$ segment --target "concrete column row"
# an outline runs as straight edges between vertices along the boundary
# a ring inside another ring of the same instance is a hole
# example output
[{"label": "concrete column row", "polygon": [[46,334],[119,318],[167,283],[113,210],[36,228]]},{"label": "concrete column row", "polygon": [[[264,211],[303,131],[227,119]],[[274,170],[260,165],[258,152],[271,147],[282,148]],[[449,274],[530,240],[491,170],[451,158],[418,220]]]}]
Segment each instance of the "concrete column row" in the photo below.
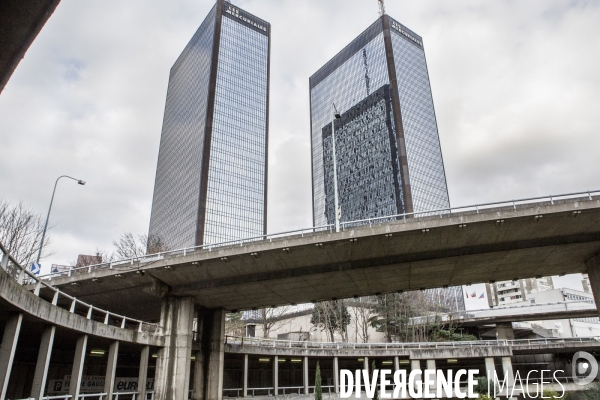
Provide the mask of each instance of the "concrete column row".
[{"label": "concrete column row", "polygon": [[[5,399],[23,317],[22,313],[16,313],[9,316],[4,332],[0,349],[0,398]],[[30,398],[41,399],[44,395],[56,329],[55,325],[49,325],[44,328],[41,338],[31,391]],[[69,394],[74,399],[79,398],[88,340],[88,335],[82,334],[77,338],[69,388]],[[111,399],[114,392],[115,374],[118,356],[119,342],[114,340],[109,346],[108,362],[105,380],[105,391],[107,395],[107,399]],[[140,399],[145,399],[150,346],[145,346],[142,350],[141,355],[140,370],[138,384]]]}]

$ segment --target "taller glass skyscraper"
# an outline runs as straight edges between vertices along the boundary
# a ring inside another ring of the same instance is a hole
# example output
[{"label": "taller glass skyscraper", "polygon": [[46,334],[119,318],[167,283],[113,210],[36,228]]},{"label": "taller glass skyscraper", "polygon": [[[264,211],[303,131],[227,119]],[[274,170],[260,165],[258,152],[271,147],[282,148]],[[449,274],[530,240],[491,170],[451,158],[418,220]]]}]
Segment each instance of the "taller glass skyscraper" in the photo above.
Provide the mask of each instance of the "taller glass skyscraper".
[{"label": "taller glass skyscraper", "polygon": [[[332,102],[341,114],[334,127],[339,205],[341,212],[341,222],[446,208],[450,206],[442,154],[422,38],[387,15],[383,15],[310,78],[313,204],[313,221],[315,226],[335,223],[334,201],[332,131]],[[460,288],[448,288],[428,292],[436,302],[456,303],[449,308],[459,309],[465,307]]]},{"label": "taller glass skyscraper", "polygon": [[171,69],[159,152],[149,232],[150,237],[161,240],[169,248],[178,248],[257,236],[266,233],[267,159],[270,49],[270,24],[263,20],[223,0],[218,0]]}]

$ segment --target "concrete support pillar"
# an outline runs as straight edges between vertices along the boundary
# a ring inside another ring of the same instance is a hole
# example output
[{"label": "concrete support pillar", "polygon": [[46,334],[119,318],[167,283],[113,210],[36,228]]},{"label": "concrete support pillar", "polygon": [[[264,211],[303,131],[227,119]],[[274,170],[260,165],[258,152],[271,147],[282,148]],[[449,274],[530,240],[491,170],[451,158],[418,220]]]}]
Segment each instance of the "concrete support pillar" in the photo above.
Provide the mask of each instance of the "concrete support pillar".
[{"label": "concrete support pillar", "polygon": [[496,324],[497,335],[497,339],[500,340],[514,340],[515,338],[514,331],[512,325],[512,323],[508,322],[510,323],[500,323]]},{"label": "concrete support pillar", "polygon": [[273,380],[274,396],[277,396],[279,391],[278,384],[278,365],[279,361],[278,360],[278,356],[274,356],[273,359]]},{"label": "concrete support pillar", "polygon": [[[205,363],[203,350],[195,352],[194,368],[193,387],[194,391],[192,397],[193,400],[199,400],[204,399],[205,385],[204,386],[205,376]],[[201,339],[201,326],[199,323],[198,328],[198,334]]]},{"label": "concrete support pillar", "polygon": [[[413,360],[415,359],[411,360],[411,371],[416,370],[421,370],[420,360]],[[416,378],[414,384],[415,382],[415,387],[422,386],[422,375],[421,378]]]},{"label": "concrete support pillar", "polygon": [[[592,292],[594,296],[596,306],[600,308],[600,254],[594,257],[586,262],[586,267]],[[600,309],[599,312],[600,315]]]},{"label": "concrete support pillar", "polygon": [[[204,355],[203,351],[195,352],[194,368],[193,387],[194,391],[192,396],[192,400],[200,400],[204,399],[205,385],[204,386],[205,376],[205,368]],[[201,338],[200,327],[198,333]]]},{"label": "concrete support pillar", "polygon": [[248,354],[244,354],[243,375],[243,382],[242,386],[243,390],[242,396],[247,398],[248,392]]},{"label": "concrete support pillar", "polygon": [[52,350],[56,329],[55,325],[46,325],[42,334],[41,341],[32,385],[31,396],[29,396],[36,399],[40,399],[43,397],[44,393]]},{"label": "concrete support pillar", "polygon": [[137,400],[146,400],[147,386],[148,364],[149,364],[150,346],[144,346],[141,351],[140,360],[140,364],[138,376],[138,395]]},{"label": "concrete support pillar", "polygon": [[366,355],[363,359],[363,369],[369,371],[369,361],[367,356]]},{"label": "concrete support pillar", "polygon": [[303,360],[303,378],[304,392],[305,394],[309,394],[309,378],[308,373],[309,375],[308,362],[308,358],[306,355]]},{"label": "concrete support pillar", "polygon": [[71,395],[71,399],[79,399],[82,376],[85,359],[85,356],[87,348],[88,336],[87,334],[83,334],[78,337],[76,344],[75,354],[73,363],[69,388],[69,395]]},{"label": "concrete support pillar", "polygon": [[208,310],[204,314],[203,344],[204,356],[206,373],[205,374],[205,387],[204,400],[222,400],[224,365],[224,340],[225,314],[225,310]]},{"label": "concrete support pillar", "polygon": [[335,393],[339,393],[339,360],[337,356],[333,358],[333,373],[334,387],[334,391]]},{"label": "concrete support pillar", "polygon": [[400,357],[396,356],[394,358],[394,372],[399,370],[400,369],[399,366],[399,358]]},{"label": "concrete support pillar", "polygon": [[514,376],[511,359],[510,357],[502,357],[502,366],[504,374],[504,379],[506,383],[507,389],[508,390],[507,395],[511,392],[514,385]]},{"label": "concrete support pillar", "polygon": [[[436,364],[435,360],[427,360],[426,363],[426,370],[431,371],[436,371]],[[434,381],[430,386],[430,390],[429,388],[430,393],[435,393],[436,389],[436,386]],[[433,379],[435,381],[435,375]]]},{"label": "concrete support pillar", "polygon": [[495,367],[494,358],[492,357],[487,357],[484,359],[486,371],[486,376],[488,380],[488,381],[492,382],[494,378],[495,374]]},{"label": "concrete support pillar", "polygon": [[9,315],[5,328],[0,349],[0,399],[5,399],[7,389],[11,372],[21,326],[22,324],[23,314],[19,313],[14,313]]},{"label": "concrete support pillar", "polygon": [[161,311],[161,318],[160,322],[164,332],[165,346],[158,351],[155,378],[155,392],[156,400],[188,400],[190,373],[192,340],[193,342],[192,324],[194,313],[194,299],[190,297],[182,297],[180,298],[168,298],[163,300]]},{"label": "concrete support pillar", "polygon": [[114,390],[115,380],[115,375],[118,357],[119,341],[114,341],[110,344],[107,363],[107,368],[105,377],[105,381],[104,392],[107,393],[107,400],[112,400]]}]

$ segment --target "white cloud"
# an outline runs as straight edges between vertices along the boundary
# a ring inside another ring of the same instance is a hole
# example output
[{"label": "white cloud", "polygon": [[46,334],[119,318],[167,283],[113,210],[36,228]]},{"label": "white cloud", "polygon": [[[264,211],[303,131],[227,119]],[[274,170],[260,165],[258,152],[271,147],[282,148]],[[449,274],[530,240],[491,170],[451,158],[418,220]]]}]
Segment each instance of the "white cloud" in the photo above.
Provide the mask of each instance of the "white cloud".
[{"label": "white cloud", "polygon": [[[0,98],[0,196],[12,201],[22,199],[44,215],[55,178],[64,173],[89,181],[85,188],[66,181],[60,184],[52,215],[54,256],[46,262],[66,263],[98,247],[108,249],[122,231],[142,233],[147,231],[169,69],[214,2],[210,1],[173,0],[169,1],[63,0],[20,64]],[[491,2],[460,0],[449,2],[423,0],[412,2],[387,1],[387,12],[421,35],[424,39],[452,204],[457,205],[599,188],[600,164],[595,160],[600,138],[595,132],[600,123],[600,75],[599,2],[544,0]],[[269,164],[269,230],[273,232],[306,226],[312,223],[311,206],[308,77],[377,18],[377,2],[360,0],[299,1],[283,0],[233,0],[235,4],[271,22],[273,28]]]}]

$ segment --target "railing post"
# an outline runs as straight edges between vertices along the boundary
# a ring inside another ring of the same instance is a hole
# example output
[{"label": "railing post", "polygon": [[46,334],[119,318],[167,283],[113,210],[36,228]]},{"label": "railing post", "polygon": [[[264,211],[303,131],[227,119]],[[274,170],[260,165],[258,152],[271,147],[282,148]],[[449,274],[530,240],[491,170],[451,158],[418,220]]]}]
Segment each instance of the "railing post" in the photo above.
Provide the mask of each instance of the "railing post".
[{"label": "railing post", "polygon": [[127,321],[126,317],[123,317],[121,323],[121,328],[124,329],[125,329],[126,325],[126,319]]},{"label": "railing post", "polygon": [[110,312],[107,311],[105,316],[104,323],[104,324],[108,325],[109,320]]},{"label": "railing post", "polygon": [[52,304],[53,305],[57,305],[59,294],[60,292],[57,288],[53,297]]},{"label": "railing post", "polygon": [[77,302],[76,298],[73,298],[70,308],[70,313],[73,313],[75,310],[76,306],[76,302]]}]

